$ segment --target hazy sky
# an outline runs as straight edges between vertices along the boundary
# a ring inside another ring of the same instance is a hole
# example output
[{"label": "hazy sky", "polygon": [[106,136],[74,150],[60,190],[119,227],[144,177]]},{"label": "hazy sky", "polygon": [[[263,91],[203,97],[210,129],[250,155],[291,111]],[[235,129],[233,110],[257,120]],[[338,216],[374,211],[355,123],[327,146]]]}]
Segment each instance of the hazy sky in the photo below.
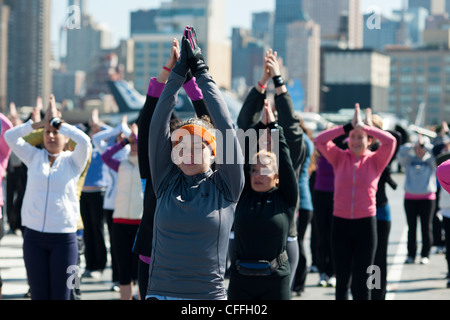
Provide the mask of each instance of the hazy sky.
[{"label": "hazy sky", "polygon": [[[87,12],[93,16],[95,21],[104,23],[109,26],[113,34],[115,44],[118,40],[129,37],[130,14],[128,12],[140,9],[158,8],[161,3],[169,0],[88,0],[88,5]],[[227,2],[226,21],[228,30],[227,34],[231,35],[231,27],[242,27],[249,28],[251,24],[251,15],[253,12],[268,11],[274,11],[276,0],[222,0]],[[58,41],[58,29],[65,21],[67,5],[67,0],[52,0],[53,5],[52,12],[52,37],[53,41]],[[362,11],[365,12],[369,6],[374,5],[379,7],[383,13],[388,14],[393,10],[400,7],[402,0],[361,0]]]}]

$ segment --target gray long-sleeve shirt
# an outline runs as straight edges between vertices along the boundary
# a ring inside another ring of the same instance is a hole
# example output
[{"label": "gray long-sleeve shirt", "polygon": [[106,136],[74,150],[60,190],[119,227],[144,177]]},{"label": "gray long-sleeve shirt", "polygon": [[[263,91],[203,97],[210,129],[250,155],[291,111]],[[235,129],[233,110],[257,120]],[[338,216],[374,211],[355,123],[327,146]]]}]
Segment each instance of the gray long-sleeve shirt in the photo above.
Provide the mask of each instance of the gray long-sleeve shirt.
[{"label": "gray long-sleeve shirt", "polygon": [[[243,158],[233,126],[228,109],[218,88],[209,73],[201,73],[196,82],[202,91],[215,128],[222,133],[223,143],[218,142],[216,158],[227,159],[228,153],[233,152],[234,160],[232,164],[216,164],[216,171],[209,170],[202,174],[191,177],[184,174],[171,160],[172,145],[170,136],[169,121],[176,102],[176,98],[185,79],[172,72],[157,105],[151,124],[149,139],[149,158],[153,185],[157,198],[155,217],[152,256],[149,273],[149,284],[147,295],[160,295],[170,297],[205,300],[226,298],[226,290],[224,284],[224,277],[229,236],[233,222],[235,209],[244,185]],[[228,138],[234,141],[227,143]]]}]

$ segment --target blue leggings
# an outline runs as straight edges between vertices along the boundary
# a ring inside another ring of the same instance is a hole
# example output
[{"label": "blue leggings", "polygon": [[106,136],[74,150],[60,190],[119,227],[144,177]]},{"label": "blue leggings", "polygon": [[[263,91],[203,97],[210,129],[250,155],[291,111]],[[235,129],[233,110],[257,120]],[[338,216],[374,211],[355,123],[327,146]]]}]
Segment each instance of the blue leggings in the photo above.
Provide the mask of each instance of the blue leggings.
[{"label": "blue leggings", "polygon": [[70,300],[70,288],[67,284],[67,280],[72,274],[68,269],[69,266],[76,266],[78,258],[78,246],[76,233],[62,234],[42,233],[26,228],[24,232],[24,238],[23,251],[26,270],[31,293],[31,300]]}]

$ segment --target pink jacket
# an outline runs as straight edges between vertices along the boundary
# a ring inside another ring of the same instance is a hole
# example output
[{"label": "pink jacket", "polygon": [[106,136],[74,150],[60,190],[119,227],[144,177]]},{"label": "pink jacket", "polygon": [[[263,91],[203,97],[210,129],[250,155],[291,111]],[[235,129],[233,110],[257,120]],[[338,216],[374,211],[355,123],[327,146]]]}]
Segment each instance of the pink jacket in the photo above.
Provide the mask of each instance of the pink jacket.
[{"label": "pink jacket", "polygon": [[[4,138],[4,133],[8,130],[13,126],[9,119],[4,115],[0,113],[1,126],[0,139],[0,207],[4,206],[3,194],[2,183],[3,177],[7,168],[9,158],[11,151]],[[0,219],[2,215],[0,210]]]},{"label": "pink jacket", "polygon": [[366,150],[364,154],[359,157],[349,150],[342,150],[331,141],[345,133],[342,125],[341,126],[328,130],[319,135],[315,140],[316,147],[326,158],[334,168],[335,177],[334,184],[334,216],[347,219],[358,219],[376,216],[376,195],[378,182],[383,171],[391,159],[395,151],[396,145],[396,139],[388,132],[373,127],[365,126],[364,131],[381,142],[380,148],[374,152]]},{"label": "pink jacket", "polygon": [[438,167],[436,172],[437,178],[440,184],[443,189],[450,193],[450,160],[448,160],[444,162]]}]

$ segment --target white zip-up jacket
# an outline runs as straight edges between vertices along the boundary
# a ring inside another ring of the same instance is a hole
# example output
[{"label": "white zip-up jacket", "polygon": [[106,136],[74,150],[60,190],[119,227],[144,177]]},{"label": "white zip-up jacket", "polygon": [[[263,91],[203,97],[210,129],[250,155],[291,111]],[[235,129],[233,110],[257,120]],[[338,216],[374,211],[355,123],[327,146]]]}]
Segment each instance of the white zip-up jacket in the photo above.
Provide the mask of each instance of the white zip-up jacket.
[{"label": "white zip-up jacket", "polygon": [[89,159],[91,145],[89,137],[80,130],[66,123],[62,123],[59,133],[73,140],[76,144],[75,150],[71,152],[63,152],[56,159],[52,167],[50,167],[47,150],[34,147],[21,138],[33,132],[32,120],[6,132],[5,139],[12,150],[28,168],[28,178],[21,212],[23,226],[36,231],[46,233],[73,233],[77,231],[77,225],[80,215],[79,200],[77,194],[77,183]]},{"label": "white zip-up jacket", "polygon": [[141,219],[143,212],[143,192],[140,178],[140,174],[137,156],[128,156],[128,158],[121,161],[118,173],[117,189],[114,214],[113,215],[113,220],[132,220],[136,221]]}]

